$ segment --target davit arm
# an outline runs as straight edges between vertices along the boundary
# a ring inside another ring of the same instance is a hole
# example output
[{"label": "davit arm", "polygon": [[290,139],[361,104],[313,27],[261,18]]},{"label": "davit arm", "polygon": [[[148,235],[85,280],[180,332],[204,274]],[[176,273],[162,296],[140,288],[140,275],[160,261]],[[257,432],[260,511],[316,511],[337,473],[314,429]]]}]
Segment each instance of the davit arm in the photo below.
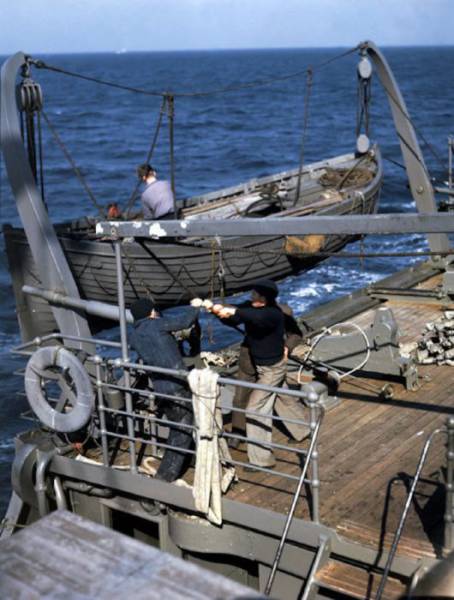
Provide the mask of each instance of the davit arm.
[{"label": "davit arm", "polygon": [[[388,98],[397,135],[399,139],[412,195],[415,201],[419,213],[436,213],[437,209],[433,189],[412,122],[408,114],[407,108],[394,75],[385,57],[372,41],[365,41],[360,47],[362,51],[368,55],[374,64],[383,87]],[[428,234],[428,240],[431,251],[440,252],[447,252],[450,246],[448,236],[444,234]]]},{"label": "davit arm", "polygon": [[[43,288],[53,290],[74,298],[80,298],[77,286],[38,189],[27,155],[21,135],[19,113],[16,96],[16,79],[23,68],[27,66],[27,57],[20,51],[10,58],[3,64],[1,72],[1,95],[0,116],[1,146],[10,183],[35,264],[38,270]],[[87,320],[82,314],[52,305],[53,314],[61,332],[69,335],[87,338],[91,336]]]}]

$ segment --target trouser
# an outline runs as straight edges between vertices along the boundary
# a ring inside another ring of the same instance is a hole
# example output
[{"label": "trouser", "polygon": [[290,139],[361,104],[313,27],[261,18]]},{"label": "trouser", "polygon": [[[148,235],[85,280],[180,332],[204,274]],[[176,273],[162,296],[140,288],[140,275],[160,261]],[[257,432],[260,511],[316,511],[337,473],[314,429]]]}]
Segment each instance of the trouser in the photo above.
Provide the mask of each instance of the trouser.
[{"label": "trouser", "polygon": [[193,440],[192,429],[187,427],[178,427],[178,423],[185,425],[193,425],[193,416],[192,407],[189,403],[186,405],[177,404],[172,401],[160,402],[159,413],[165,413],[167,420],[177,423],[169,426],[169,433],[166,444],[177,450],[166,448],[155,478],[170,482],[177,480],[182,474],[186,463],[189,462],[190,454],[183,452],[179,452],[178,449],[188,450],[192,446]]},{"label": "trouser", "polygon": [[[245,410],[247,409],[249,397],[251,392],[250,388],[236,386],[232,404],[232,430],[242,435],[246,434],[246,417],[245,413],[234,410],[238,408]],[[256,382],[257,378],[257,374],[255,366],[252,361],[250,354],[249,348],[245,346],[240,346],[238,366],[238,370],[236,374],[237,379],[252,383]]]},{"label": "trouser", "polygon": [[[283,419],[287,418],[298,420],[307,420],[307,412],[301,400],[295,397],[282,394],[275,397],[274,411]],[[251,407],[248,404],[251,389],[239,386],[235,388],[235,392],[232,403],[232,431],[240,435],[245,435],[246,431],[246,417],[245,413],[235,411],[236,407],[245,410]],[[239,355],[238,370],[235,378],[250,382],[256,383],[258,375],[255,366],[252,361],[249,349],[245,346],[241,346]],[[304,424],[288,422],[284,420],[283,423],[293,438],[300,441],[306,437],[310,432],[310,428]]]},{"label": "trouser", "polygon": [[[275,460],[272,451],[268,445],[272,440],[272,415],[276,397],[275,393],[258,389],[254,389],[249,397],[248,410],[258,413],[257,415],[247,415],[246,420],[246,428],[248,440],[247,450],[249,461],[253,464],[266,467],[275,465]],[[269,366],[261,365],[256,366],[258,379],[256,383],[278,387],[285,381],[287,361],[284,357],[281,361]]]}]

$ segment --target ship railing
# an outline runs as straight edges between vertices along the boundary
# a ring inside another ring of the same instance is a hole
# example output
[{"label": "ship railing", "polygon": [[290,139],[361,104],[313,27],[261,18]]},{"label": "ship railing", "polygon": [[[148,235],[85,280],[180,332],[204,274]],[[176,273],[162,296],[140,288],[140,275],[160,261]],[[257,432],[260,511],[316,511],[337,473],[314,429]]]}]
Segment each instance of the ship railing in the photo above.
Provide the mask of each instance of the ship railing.
[{"label": "ship railing", "polygon": [[410,507],[426,461],[432,444],[436,436],[444,433],[447,437],[446,498],[444,520],[445,518],[444,543],[444,555],[453,550],[454,540],[454,418],[447,418],[446,426],[435,429],[427,437],[420,454],[415,474],[402,511],[391,545],[381,580],[376,593],[375,600],[381,600],[383,595],[392,565],[405,524]]},{"label": "ship railing", "polygon": [[[77,341],[87,341],[96,345],[98,354],[86,355],[86,364],[93,377],[96,390],[96,404],[93,419],[98,418],[102,463],[106,467],[115,468],[114,457],[118,449],[118,441],[127,445],[129,455],[128,464],[122,466],[135,473],[144,471],[139,463],[138,446],[142,456],[144,448],[148,448],[148,456],[159,458],[163,450],[170,449],[189,455],[195,455],[197,450],[172,447],[166,442],[163,428],[176,427],[196,433],[195,424],[184,424],[158,415],[154,407],[156,399],[192,405],[191,397],[159,393],[147,386],[142,389],[134,387],[139,376],[148,378],[152,382],[154,374],[166,375],[185,381],[188,377],[188,371],[151,366],[112,356],[119,350],[124,350],[120,342],[92,338],[88,340],[56,333],[47,335],[17,347],[15,352],[25,356],[33,355],[33,350],[54,340]],[[260,384],[229,377],[219,376],[218,381],[222,398],[222,388],[245,388],[251,391],[255,389],[293,398],[295,402],[303,402],[307,409],[308,419],[301,419],[273,414],[269,417],[272,427],[289,424],[307,428],[308,434],[304,444],[270,442],[237,433],[232,433],[224,428],[217,434],[227,440],[237,440],[241,443],[256,444],[277,452],[277,464],[284,468],[269,468],[255,465],[242,458],[246,453],[241,450],[241,460],[230,458],[225,464],[265,473],[297,484],[299,497],[302,484],[310,489],[310,516],[314,522],[319,522],[319,457],[317,440],[324,412],[319,395],[325,391],[324,386],[307,384],[297,389]],[[258,411],[237,408],[226,403],[221,408],[225,414],[237,412],[244,414],[246,418],[263,417]],[[99,350],[103,347],[110,349],[103,356]],[[59,398],[50,398],[57,406]],[[285,485],[285,492],[294,492]],[[114,371],[116,375],[114,382],[111,375]]]}]

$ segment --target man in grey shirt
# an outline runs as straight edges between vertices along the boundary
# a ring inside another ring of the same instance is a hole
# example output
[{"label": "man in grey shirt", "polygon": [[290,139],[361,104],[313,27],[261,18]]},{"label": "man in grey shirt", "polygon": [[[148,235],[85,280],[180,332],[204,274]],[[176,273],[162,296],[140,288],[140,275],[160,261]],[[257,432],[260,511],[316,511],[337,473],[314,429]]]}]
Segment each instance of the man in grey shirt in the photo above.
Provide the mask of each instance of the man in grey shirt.
[{"label": "man in grey shirt", "polygon": [[152,219],[156,220],[163,219],[170,219],[174,218],[174,196],[169,182],[164,180],[161,181],[157,179],[157,172],[150,164],[142,164],[137,169],[137,173],[140,180],[144,182],[146,186],[141,196],[141,200],[144,219]]}]

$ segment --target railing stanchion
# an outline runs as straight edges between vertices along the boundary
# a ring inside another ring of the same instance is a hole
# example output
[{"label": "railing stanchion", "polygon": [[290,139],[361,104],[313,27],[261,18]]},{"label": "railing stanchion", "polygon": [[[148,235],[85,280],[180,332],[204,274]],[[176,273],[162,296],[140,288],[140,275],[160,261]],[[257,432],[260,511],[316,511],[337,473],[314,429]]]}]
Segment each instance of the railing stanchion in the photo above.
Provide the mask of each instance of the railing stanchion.
[{"label": "railing stanchion", "polygon": [[[289,511],[281,538],[264,592],[265,595],[269,595],[272,587],[287,538],[290,527],[293,520],[300,494],[305,481],[308,468],[315,447],[323,416],[323,411],[320,411],[318,419],[313,430],[311,428],[311,440],[309,448],[293,498],[292,504]],[[312,402],[315,403],[318,401],[318,394],[315,389],[308,393],[307,399],[312,395]]]},{"label": "railing stanchion", "polygon": [[[120,315],[120,329],[122,356],[122,361],[126,363],[129,361],[128,352],[126,311],[125,304],[122,261],[120,241],[114,242],[116,265],[118,300],[119,311]],[[130,392],[126,392],[125,397],[126,410],[131,416],[127,416],[127,425],[128,435],[130,439],[129,445],[130,457],[130,467],[132,472],[137,472],[136,457],[136,450],[134,440],[134,422],[132,396]],[[130,374],[128,368],[124,368],[124,379],[125,387],[130,388]]]},{"label": "railing stanchion", "polygon": [[382,578],[379,585],[375,598],[375,600],[381,600],[392,564],[400,539],[417,485],[419,481],[430,447],[435,436],[440,433],[446,433],[446,429],[435,429],[427,438],[420,455],[415,475],[413,479],[397,529],[395,533],[384,569]]},{"label": "railing stanchion", "polygon": [[[313,522],[318,523],[320,522],[319,506],[320,496],[319,461],[319,457],[317,445],[317,440],[315,440],[314,447],[310,457],[311,465],[311,481],[312,503],[312,518]],[[320,419],[320,408],[318,404],[319,397],[316,398],[309,394],[307,400],[310,410],[310,421],[311,433],[313,437],[317,424],[317,420]]]},{"label": "railing stanchion", "polygon": [[443,551],[445,555],[452,551],[454,546],[454,418],[447,418],[447,463],[446,486],[446,502],[444,520],[445,520],[444,537],[444,544]]},{"label": "railing stanchion", "polygon": [[106,421],[104,401],[102,386],[102,375],[101,366],[102,358],[97,355],[94,358],[95,366],[98,403],[99,416],[101,429],[101,440],[103,460],[104,467],[109,465],[108,448],[106,429]]}]

